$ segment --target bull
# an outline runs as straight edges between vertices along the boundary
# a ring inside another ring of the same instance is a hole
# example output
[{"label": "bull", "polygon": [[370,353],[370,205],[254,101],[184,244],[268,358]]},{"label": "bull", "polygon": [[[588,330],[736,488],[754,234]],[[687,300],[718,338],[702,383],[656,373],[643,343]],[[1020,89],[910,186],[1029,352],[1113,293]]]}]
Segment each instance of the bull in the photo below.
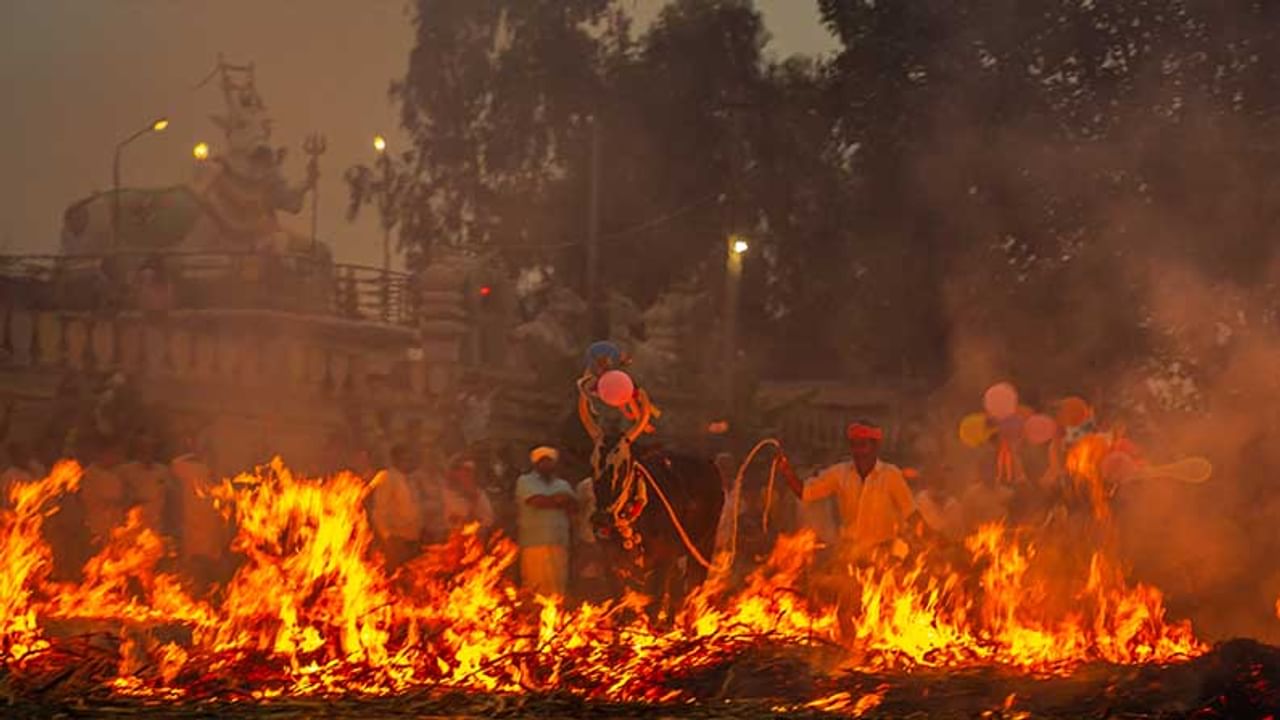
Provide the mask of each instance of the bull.
[{"label": "bull", "polygon": [[705,580],[714,551],[715,537],[724,499],[719,471],[711,460],[636,444],[655,414],[645,390],[637,389],[633,425],[614,437],[608,437],[597,421],[585,380],[579,383],[578,415],[594,446],[591,458],[593,487],[598,509],[590,520],[598,542],[602,543],[614,575],[622,585],[677,607],[687,592]]}]

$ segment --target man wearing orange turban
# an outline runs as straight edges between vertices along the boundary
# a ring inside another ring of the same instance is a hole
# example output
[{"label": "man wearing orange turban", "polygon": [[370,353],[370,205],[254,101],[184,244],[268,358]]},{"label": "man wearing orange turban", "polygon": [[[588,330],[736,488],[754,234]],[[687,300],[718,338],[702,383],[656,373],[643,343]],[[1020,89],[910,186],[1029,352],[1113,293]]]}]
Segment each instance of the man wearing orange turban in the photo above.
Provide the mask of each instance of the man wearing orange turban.
[{"label": "man wearing orange turban", "polygon": [[862,421],[850,424],[846,430],[851,452],[851,460],[828,467],[801,484],[785,460],[780,469],[792,490],[805,502],[813,502],[831,497],[835,498],[841,526],[841,554],[851,559],[864,557],[875,547],[896,540],[916,511],[914,499],[900,469],[879,459],[879,450],[884,431],[872,422]]}]

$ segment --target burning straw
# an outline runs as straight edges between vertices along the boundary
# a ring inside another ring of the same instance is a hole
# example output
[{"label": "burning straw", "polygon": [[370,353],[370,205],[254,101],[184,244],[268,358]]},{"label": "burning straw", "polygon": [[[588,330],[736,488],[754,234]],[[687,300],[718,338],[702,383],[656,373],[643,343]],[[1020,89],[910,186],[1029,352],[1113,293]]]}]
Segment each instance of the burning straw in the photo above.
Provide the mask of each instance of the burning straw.
[{"label": "burning straw", "polygon": [[[80,469],[64,462],[42,481],[16,487],[0,524],[0,606],[3,610],[4,687],[11,697],[51,701],[70,695],[104,702],[231,703],[345,698],[429,703],[449,693],[466,692],[470,705],[520,697],[560,698],[563,703],[670,704],[742,695],[746,676],[792,698],[771,708],[797,712],[869,713],[886,696],[879,684],[842,688],[839,680],[907,669],[981,672],[984,667],[1039,676],[1068,675],[1085,663],[1164,664],[1194,657],[1206,651],[1186,623],[1167,621],[1158,589],[1128,584],[1110,560],[1097,552],[1067,581],[1038,572],[1039,550],[1023,531],[988,525],[967,541],[961,559],[924,550],[905,563],[892,560],[820,573],[812,562],[820,549],[811,533],[781,538],[768,561],[736,588],[711,582],[694,592],[671,618],[654,620],[646,599],[632,594],[607,603],[567,606],[557,599],[527,597],[507,577],[516,547],[502,536],[485,541],[472,526],[391,575],[377,553],[363,508],[367,485],[352,474],[320,479],[297,477],[279,462],[215,487],[211,497],[238,528],[232,549],[244,558],[231,582],[204,597],[193,597],[183,579],[157,570],[166,544],[133,513],[86,566],[79,585],[49,581],[51,551],[41,536],[42,521],[61,494],[76,490]],[[827,600],[801,591],[820,575],[838,590]]]}]

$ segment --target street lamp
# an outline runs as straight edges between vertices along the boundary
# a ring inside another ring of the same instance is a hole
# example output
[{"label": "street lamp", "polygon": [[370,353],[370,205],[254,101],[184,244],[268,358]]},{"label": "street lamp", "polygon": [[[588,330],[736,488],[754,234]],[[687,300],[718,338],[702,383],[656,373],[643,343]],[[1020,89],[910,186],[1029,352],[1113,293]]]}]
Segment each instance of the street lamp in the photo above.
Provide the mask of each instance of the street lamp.
[{"label": "street lamp", "polygon": [[122,150],[128,145],[140,137],[149,133],[158,133],[164,131],[168,126],[170,121],[162,116],[118,143],[115,149],[113,163],[112,223],[112,242],[113,246],[119,245],[119,223],[120,209],[119,204],[120,182],[120,161]]},{"label": "street lamp", "polygon": [[386,153],[387,145],[386,139],[380,134],[374,136],[373,146],[378,156],[378,162],[383,174],[383,183],[384,191],[380,199],[382,204],[383,246],[383,266],[384,284],[389,277],[391,261],[390,256],[390,234],[394,209],[392,205],[393,199],[390,192],[392,169],[390,159]]},{"label": "street lamp", "polygon": [[396,211],[395,204],[399,199],[394,187],[395,181],[391,159],[387,153],[387,141],[380,133],[373,138],[373,146],[378,156],[378,164],[382,174],[380,186],[381,191],[378,197],[383,236],[382,307],[383,319],[388,320],[390,313],[390,273],[391,265],[390,234],[396,220]]},{"label": "street lamp", "polygon": [[724,383],[723,390],[726,410],[730,410],[732,404],[737,353],[737,331],[740,297],[740,288],[744,257],[750,246],[748,241],[742,235],[730,234],[726,240],[725,273],[723,320],[724,335],[722,353],[722,368]]},{"label": "street lamp", "polygon": [[210,155],[210,146],[205,142],[198,142],[193,148],[192,153],[194,158],[198,161],[204,161],[208,159]]}]

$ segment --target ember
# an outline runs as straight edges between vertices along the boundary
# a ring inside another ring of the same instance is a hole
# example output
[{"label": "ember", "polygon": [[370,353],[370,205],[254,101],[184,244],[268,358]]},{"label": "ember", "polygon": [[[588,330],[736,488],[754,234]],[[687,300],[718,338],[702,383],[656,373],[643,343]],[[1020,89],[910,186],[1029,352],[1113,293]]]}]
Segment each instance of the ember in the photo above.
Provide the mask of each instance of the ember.
[{"label": "ember", "polygon": [[[1055,613],[1046,583],[1035,574],[1036,548],[1019,531],[991,524],[967,540],[968,565],[944,570],[924,552],[908,563],[885,563],[848,571],[839,602],[821,602],[800,593],[818,546],[811,532],[782,538],[767,561],[738,588],[711,581],[695,592],[669,622],[654,621],[645,611],[648,600],[633,594],[600,605],[565,606],[559,599],[523,596],[505,577],[516,548],[501,536],[485,544],[474,526],[431,548],[397,574],[385,571],[362,508],[367,485],[351,474],[320,480],[295,476],[278,461],[256,473],[221,483],[211,496],[239,528],[233,547],[245,560],[228,586],[207,597],[192,597],[183,579],[156,570],[166,544],[134,511],[87,564],[78,586],[49,581],[51,551],[41,536],[42,521],[59,495],[76,489],[80,470],[72,463],[59,464],[46,480],[15,486],[2,526],[4,649],[8,680],[19,694],[41,694],[68,682],[112,697],[196,701],[393,695],[425,689],[512,693],[567,692],[588,701],[670,703],[704,698],[697,679],[762,648],[803,650],[813,668],[838,666],[857,675],[907,668],[944,668],[951,671],[1003,667],[1036,675],[1067,675],[1084,663],[1162,664],[1185,660],[1206,652],[1187,623],[1167,621],[1158,589],[1129,585],[1106,557],[1096,553],[1075,586],[1068,612]],[[797,708],[860,714],[882,702],[891,683],[858,691],[832,687],[834,674],[813,682]],[[112,637],[74,636],[67,627],[110,629]]]}]

